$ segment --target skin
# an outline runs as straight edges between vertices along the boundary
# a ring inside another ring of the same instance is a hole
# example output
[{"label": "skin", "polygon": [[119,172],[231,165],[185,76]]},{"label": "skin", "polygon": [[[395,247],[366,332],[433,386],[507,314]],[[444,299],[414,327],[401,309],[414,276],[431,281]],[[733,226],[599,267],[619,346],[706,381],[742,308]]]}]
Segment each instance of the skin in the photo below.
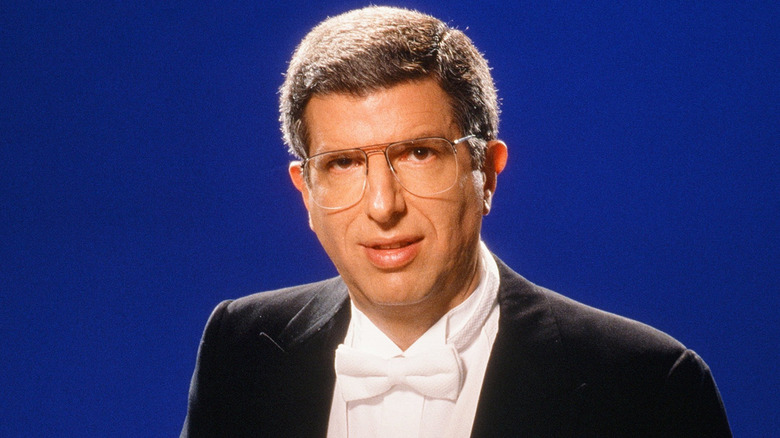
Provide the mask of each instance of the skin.
[{"label": "skin", "polygon": [[[457,184],[447,192],[425,198],[410,194],[398,184],[381,154],[370,155],[366,191],[359,203],[341,210],[324,210],[312,202],[298,162],[291,163],[289,171],[293,184],[301,193],[310,218],[310,225],[348,287],[351,300],[370,320],[403,350],[407,348],[448,311],[464,301],[474,290],[478,282],[480,230],[483,216],[489,212],[497,176],[504,168],[507,157],[507,147],[497,139],[488,143],[487,158],[483,170],[473,170],[466,144],[458,145],[459,174]],[[428,136],[438,136],[453,140],[465,135],[455,123],[448,97],[434,79],[408,82],[362,96],[347,94],[330,94],[314,96],[307,105],[304,115],[310,137],[310,155],[326,151],[380,144]]]}]

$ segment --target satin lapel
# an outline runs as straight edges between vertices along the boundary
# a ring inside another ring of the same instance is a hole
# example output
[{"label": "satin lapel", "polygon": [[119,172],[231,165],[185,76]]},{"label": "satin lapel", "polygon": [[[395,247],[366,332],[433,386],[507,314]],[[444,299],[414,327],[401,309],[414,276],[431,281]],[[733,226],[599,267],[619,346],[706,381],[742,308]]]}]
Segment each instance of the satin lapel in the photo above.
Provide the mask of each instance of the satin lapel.
[{"label": "satin lapel", "polygon": [[575,425],[572,421],[581,405],[578,394],[579,383],[575,379],[574,364],[567,363],[555,319],[548,305],[544,291],[518,275],[497,259],[500,273],[500,284],[498,296],[500,308],[499,328],[488,364],[472,432],[472,437],[539,436],[568,436],[572,434]]},{"label": "satin lapel", "polygon": [[350,317],[350,310],[346,287],[340,280],[329,283],[314,295],[287,324],[277,337],[273,338],[266,333],[259,333],[259,340],[265,347],[264,352],[276,357],[272,360],[262,360],[266,364],[259,387],[266,391],[271,391],[274,403],[272,421],[288,428],[289,436],[325,436],[335,380],[333,364],[336,347],[344,340]]},{"label": "satin lapel", "polygon": [[307,342],[314,335],[330,324],[339,311],[348,306],[348,292],[346,286],[339,277],[323,285],[322,289],[312,294],[313,296],[289,322],[279,335],[280,344],[285,346],[293,351],[299,344]]}]

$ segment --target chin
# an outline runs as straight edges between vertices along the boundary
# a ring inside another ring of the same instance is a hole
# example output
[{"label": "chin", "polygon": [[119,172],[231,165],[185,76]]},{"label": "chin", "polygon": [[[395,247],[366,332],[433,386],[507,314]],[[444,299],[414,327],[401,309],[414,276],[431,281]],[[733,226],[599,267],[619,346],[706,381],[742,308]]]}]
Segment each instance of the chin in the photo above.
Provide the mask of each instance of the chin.
[{"label": "chin", "polygon": [[397,307],[412,306],[417,305],[426,301],[428,296],[423,296],[425,297],[402,299],[395,299],[391,298],[374,300],[374,299],[371,300],[372,304],[377,306],[388,307]]},{"label": "chin", "polygon": [[375,294],[366,294],[364,295],[373,306],[392,307],[414,306],[427,301],[431,296],[430,292],[426,293],[421,293],[411,294],[403,293],[389,294],[385,293]]}]

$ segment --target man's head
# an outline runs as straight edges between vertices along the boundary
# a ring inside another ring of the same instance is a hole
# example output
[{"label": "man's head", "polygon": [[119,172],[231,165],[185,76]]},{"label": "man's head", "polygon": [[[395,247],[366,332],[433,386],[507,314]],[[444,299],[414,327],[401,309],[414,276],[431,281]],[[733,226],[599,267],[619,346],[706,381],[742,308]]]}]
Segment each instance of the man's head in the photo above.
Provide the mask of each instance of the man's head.
[{"label": "man's head", "polygon": [[[347,285],[354,304],[392,337],[382,322],[419,334],[472,293],[479,279],[479,246],[482,215],[488,213],[497,178],[506,161],[506,146],[496,139],[496,97],[485,62],[464,34],[447,28],[439,21],[419,13],[387,8],[368,8],[332,18],[315,28],[296,51],[282,91],[282,120],[288,145],[305,161],[290,163],[290,177],[303,196],[312,228]],[[398,142],[432,137],[440,140],[418,142],[394,156]],[[402,336],[392,339],[401,346],[413,341]],[[472,134],[480,140],[462,140]]]},{"label": "man's head", "polygon": [[485,142],[496,139],[498,130],[498,106],[495,88],[487,63],[466,35],[435,18],[415,11],[384,7],[370,7],[349,12],[329,19],[313,29],[300,44],[290,62],[284,83],[280,91],[280,118],[284,138],[291,152],[300,159],[308,156],[308,133],[304,111],[312,96],[336,93],[346,93],[360,96],[407,81],[429,77],[434,79],[449,97],[454,116],[462,132],[475,135],[479,140],[470,143],[474,165],[480,168],[484,160]]}]

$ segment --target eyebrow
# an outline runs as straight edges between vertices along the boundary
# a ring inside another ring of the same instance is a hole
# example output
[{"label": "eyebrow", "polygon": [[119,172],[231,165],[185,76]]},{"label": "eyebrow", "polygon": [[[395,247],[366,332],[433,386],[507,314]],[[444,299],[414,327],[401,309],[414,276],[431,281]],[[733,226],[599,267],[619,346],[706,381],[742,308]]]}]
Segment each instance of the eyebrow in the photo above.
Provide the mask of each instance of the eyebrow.
[{"label": "eyebrow", "polygon": [[[385,145],[425,138],[443,138],[450,141],[455,140],[444,134],[431,133],[434,131],[423,131],[417,135],[386,142],[366,144],[362,144],[358,146],[340,147],[328,148],[328,144],[320,148],[311,147],[309,151],[309,156],[327,152],[352,149],[358,149],[367,147]],[[317,150],[317,153],[312,151]]]}]

